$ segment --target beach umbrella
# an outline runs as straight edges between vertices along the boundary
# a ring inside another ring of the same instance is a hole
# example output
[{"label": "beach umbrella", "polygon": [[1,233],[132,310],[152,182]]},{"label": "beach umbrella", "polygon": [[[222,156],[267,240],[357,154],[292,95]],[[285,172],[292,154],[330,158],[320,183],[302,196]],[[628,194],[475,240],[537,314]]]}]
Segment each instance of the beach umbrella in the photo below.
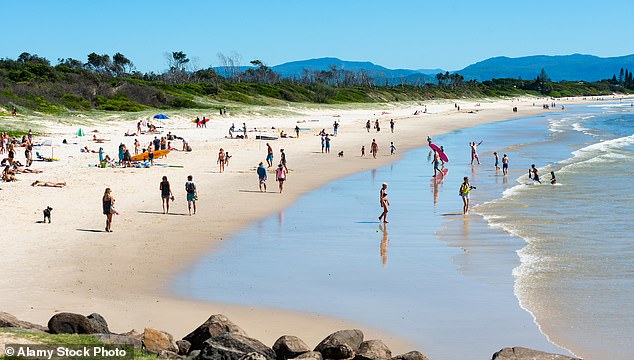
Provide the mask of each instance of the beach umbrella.
[{"label": "beach umbrella", "polygon": [[153,117],[155,119],[169,119],[169,117],[163,114],[158,114]]},{"label": "beach umbrella", "polygon": [[54,148],[55,146],[59,146],[62,144],[56,139],[50,139],[46,140],[40,145],[45,146],[50,146],[51,148],[51,158],[55,157],[54,156]]}]

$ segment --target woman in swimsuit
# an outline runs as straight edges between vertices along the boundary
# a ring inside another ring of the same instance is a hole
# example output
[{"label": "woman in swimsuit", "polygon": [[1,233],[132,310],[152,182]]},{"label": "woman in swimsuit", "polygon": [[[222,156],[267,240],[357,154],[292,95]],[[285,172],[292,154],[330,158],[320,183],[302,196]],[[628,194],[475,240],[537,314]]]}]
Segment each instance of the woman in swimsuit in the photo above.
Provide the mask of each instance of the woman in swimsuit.
[{"label": "woman in swimsuit", "polygon": [[386,217],[389,210],[388,210],[390,203],[387,197],[387,189],[388,185],[387,183],[383,183],[380,192],[380,205],[383,209],[383,211],[379,217],[379,220],[385,222],[383,223],[388,223]]},{"label": "woman in swimsuit", "polygon": [[159,188],[161,192],[162,203],[163,209],[163,213],[165,214],[169,213],[169,201],[174,198],[171,189],[169,181],[168,181],[166,176],[163,176]]},{"label": "woman in swimsuit", "polygon": [[106,215],[106,223],[105,232],[112,232],[111,225],[112,227],[112,219],[114,212],[114,204],[115,200],[111,193],[111,188],[106,188],[103,196],[102,201],[103,214]]}]

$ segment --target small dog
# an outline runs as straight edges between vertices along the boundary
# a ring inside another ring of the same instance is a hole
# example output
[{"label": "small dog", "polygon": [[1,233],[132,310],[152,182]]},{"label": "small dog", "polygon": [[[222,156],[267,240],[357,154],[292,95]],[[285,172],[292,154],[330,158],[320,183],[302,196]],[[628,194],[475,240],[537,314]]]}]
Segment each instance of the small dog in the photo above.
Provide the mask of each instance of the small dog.
[{"label": "small dog", "polygon": [[343,157],[344,156],[344,152],[342,151],[341,150],[338,154],[338,157]]},{"label": "small dog", "polygon": [[47,218],[48,219],[48,223],[51,223],[51,211],[54,209],[49,206],[47,208],[43,210],[44,219],[43,223],[46,223]]}]

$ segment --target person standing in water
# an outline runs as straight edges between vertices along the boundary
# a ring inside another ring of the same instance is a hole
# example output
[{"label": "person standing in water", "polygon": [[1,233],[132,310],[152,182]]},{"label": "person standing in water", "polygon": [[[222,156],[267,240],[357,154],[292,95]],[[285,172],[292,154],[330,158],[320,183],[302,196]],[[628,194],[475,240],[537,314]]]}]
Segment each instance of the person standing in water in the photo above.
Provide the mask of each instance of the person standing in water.
[{"label": "person standing in water", "polygon": [[441,176],[445,176],[444,175],[441,168],[441,160],[439,155],[437,151],[435,150],[433,150],[433,161],[434,173],[433,177],[435,178],[437,174],[440,174]]},{"label": "person standing in water", "polygon": [[[529,170],[529,178],[533,179],[532,180],[541,184],[541,182],[539,176],[538,170],[535,165],[536,164],[532,164],[530,169]],[[531,176],[532,173],[532,178]]]},{"label": "person standing in water", "polygon": [[463,181],[463,182],[460,187],[459,194],[461,197],[463,201],[463,214],[467,214],[469,209],[470,199],[470,190],[475,189],[475,187],[471,186],[469,182],[469,178],[464,176]]},{"label": "person standing in water", "polygon": [[262,193],[262,191],[266,192],[266,187],[267,173],[266,169],[263,164],[263,162],[260,162],[258,168],[257,167],[257,172],[259,179],[259,189]]},{"label": "person standing in water", "polygon": [[469,145],[471,149],[471,163],[469,164],[473,165],[474,160],[476,160],[478,165],[480,165],[479,157],[477,151],[477,146],[481,145],[483,141],[482,139],[480,142],[476,144],[475,142],[470,142]]},{"label": "person standing in water", "polygon": [[390,203],[387,197],[387,189],[388,185],[387,183],[383,183],[380,192],[380,206],[381,206],[383,210],[381,214],[378,219],[384,223],[388,223],[386,217],[389,210],[388,210]]},{"label": "person standing in water", "polygon": [[103,214],[106,215],[106,221],[105,232],[112,232],[112,219],[115,212],[114,205],[115,200],[111,192],[111,188],[106,188],[104,194],[102,198],[102,204]]},{"label": "person standing in water", "polygon": [[508,173],[509,159],[507,154],[504,154],[502,160],[502,167],[503,173],[504,175],[508,175]]},{"label": "person standing in water", "polygon": [[193,176],[188,174],[187,181],[185,184],[185,187],[187,195],[187,199],[189,214],[191,217],[192,213],[192,205],[193,207],[193,214],[196,214],[196,202],[198,199],[197,195],[197,191],[195,183],[193,181]]},{"label": "person standing in water", "polygon": [[173,193],[172,195],[170,184],[166,176],[163,176],[160,185],[159,190],[160,188],[161,193],[163,212],[165,214],[169,213],[169,202],[172,197],[173,199]]},{"label": "person standing in water", "polygon": [[550,183],[553,185],[557,184],[557,182],[554,171],[551,171],[550,174],[551,174],[551,178]]},{"label": "person standing in water", "polygon": [[494,165],[497,172],[500,169],[499,164],[499,157],[497,152],[493,152],[495,159],[495,163]]}]

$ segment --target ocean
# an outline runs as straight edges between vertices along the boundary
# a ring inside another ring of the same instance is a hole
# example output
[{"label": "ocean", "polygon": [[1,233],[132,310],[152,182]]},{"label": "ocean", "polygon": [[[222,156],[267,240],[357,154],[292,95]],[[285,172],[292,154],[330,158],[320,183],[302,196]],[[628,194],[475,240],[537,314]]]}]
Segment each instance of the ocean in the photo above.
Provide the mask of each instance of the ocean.
[{"label": "ocean", "polygon": [[[628,181],[634,160],[634,109],[628,104],[600,103],[550,111],[542,116],[522,118],[459,130],[433,139],[438,145],[443,145],[450,159],[445,179],[434,179],[427,146],[404,153],[401,159],[387,166],[339,179],[301,197],[294,205],[273,216],[261,220],[226,239],[215,251],[190,267],[174,283],[173,290],[180,295],[205,300],[311,312],[348,319],[399,335],[421,346],[417,349],[434,359],[489,358],[495,351],[507,346],[524,346],[551,352],[572,353],[587,359],[630,359],[634,349],[629,340],[634,332],[634,241],[631,236],[634,190]],[[388,225],[378,224],[378,193],[382,182],[388,182],[388,196],[392,204]],[[458,190],[463,176],[469,176],[473,185],[471,214],[464,216]],[[510,169],[508,177],[493,168],[493,151],[510,156]],[[480,142],[481,165],[469,166],[469,141]],[[531,163],[539,168],[543,184],[533,184],[526,174]],[[558,183],[551,186],[549,171],[555,171]],[[426,134],[421,134],[421,145],[425,145]]]}]

